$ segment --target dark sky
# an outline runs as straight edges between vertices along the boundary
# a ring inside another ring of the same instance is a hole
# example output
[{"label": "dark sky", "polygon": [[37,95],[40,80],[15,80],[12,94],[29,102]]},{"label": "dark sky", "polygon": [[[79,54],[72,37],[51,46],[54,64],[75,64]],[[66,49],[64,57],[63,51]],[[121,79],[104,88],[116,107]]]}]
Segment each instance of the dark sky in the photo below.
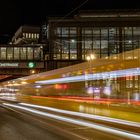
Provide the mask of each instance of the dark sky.
[{"label": "dark sky", "polygon": [[[63,15],[67,14],[86,0],[0,0],[0,44],[5,42],[11,38],[11,37],[14,33],[19,27],[20,26],[25,24],[34,25],[38,25],[40,26],[45,20],[47,16]],[[140,9],[140,5],[139,2],[140,0],[88,0],[88,2],[81,7],[75,11],[75,14],[78,10],[89,9],[93,10],[96,9]]]}]

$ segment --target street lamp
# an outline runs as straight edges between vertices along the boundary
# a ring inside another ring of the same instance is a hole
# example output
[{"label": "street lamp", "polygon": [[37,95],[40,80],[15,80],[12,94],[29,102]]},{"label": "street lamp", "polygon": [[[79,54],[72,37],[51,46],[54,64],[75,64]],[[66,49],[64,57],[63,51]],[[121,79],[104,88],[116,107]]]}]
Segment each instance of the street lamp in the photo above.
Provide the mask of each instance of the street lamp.
[{"label": "street lamp", "polygon": [[94,54],[91,54],[87,56],[86,59],[87,61],[91,61],[95,59],[96,58]]}]

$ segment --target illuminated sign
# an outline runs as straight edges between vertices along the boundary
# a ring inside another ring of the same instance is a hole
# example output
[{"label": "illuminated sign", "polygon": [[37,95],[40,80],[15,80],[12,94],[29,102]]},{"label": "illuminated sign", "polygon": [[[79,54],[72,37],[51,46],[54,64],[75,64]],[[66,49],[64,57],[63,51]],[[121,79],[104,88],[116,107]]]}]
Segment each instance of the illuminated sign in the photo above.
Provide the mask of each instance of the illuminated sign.
[{"label": "illuminated sign", "polygon": [[35,67],[35,63],[34,62],[30,62],[27,64],[28,68],[34,68]]},{"label": "illuminated sign", "polygon": [[17,62],[7,62],[3,63],[5,62],[0,62],[0,68],[31,68],[29,69],[36,68],[44,68],[44,62],[19,62],[21,63]]},{"label": "illuminated sign", "polygon": [[19,63],[0,63],[0,67],[19,67]]}]

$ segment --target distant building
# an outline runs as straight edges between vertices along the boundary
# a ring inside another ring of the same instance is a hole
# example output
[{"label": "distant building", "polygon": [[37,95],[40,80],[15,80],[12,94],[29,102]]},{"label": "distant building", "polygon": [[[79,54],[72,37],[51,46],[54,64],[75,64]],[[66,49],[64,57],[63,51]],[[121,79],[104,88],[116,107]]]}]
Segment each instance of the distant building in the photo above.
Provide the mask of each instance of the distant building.
[{"label": "distant building", "polygon": [[25,25],[27,26],[22,26],[17,30],[15,34],[12,38],[11,43],[10,43],[6,45],[0,45],[0,75],[11,75],[7,78],[12,78],[19,77],[23,76],[37,73],[45,71],[46,69],[44,61],[44,49],[46,46],[46,44],[40,43],[39,42],[40,27],[30,26]]},{"label": "distant building", "polygon": [[40,29],[40,27],[31,26],[23,25],[25,26],[21,26],[15,33],[15,34],[12,39],[11,43],[14,44],[37,44],[39,39]]},{"label": "distant building", "polygon": [[[5,75],[3,74],[13,75],[17,75],[21,76],[28,75],[32,74],[32,70],[36,71],[34,72],[36,73],[43,72],[45,69],[44,63],[43,48],[44,46],[40,44],[36,44],[32,45],[31,44],[23,45],[14,45],[8,44],[10,45],[0,45],[0,74]],[[29,64],[31,63],[34,65],[30,67]]]}]

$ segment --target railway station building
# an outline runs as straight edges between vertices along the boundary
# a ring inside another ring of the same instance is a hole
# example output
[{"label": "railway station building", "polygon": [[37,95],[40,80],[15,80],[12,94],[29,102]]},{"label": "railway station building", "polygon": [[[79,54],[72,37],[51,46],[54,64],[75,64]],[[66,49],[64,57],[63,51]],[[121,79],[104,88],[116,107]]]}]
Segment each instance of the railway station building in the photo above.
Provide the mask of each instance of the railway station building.
[{"label": "railway station building", "polygon": [[[109,56],[136,49],[140,47],[140,10],[103,10],[105,11],[98,10],[100,11],[81,11],[77,14],[70,18],[54,17],[50,17],[48,20],[48,24],[46,29],[47,33],[47,39],[49,46],[48,52],[45,53],[45,59],[47,63],[47,69],[55,69],[66,66],[86,61],[87,57],[91,54],[95,55],[96,59],[101,58],[108,59]],[[130,57],[136,59],[137,55],[136,57],[133,53],[132,56],[125,56],[124,55],[124,59],[130,59]]]}]

